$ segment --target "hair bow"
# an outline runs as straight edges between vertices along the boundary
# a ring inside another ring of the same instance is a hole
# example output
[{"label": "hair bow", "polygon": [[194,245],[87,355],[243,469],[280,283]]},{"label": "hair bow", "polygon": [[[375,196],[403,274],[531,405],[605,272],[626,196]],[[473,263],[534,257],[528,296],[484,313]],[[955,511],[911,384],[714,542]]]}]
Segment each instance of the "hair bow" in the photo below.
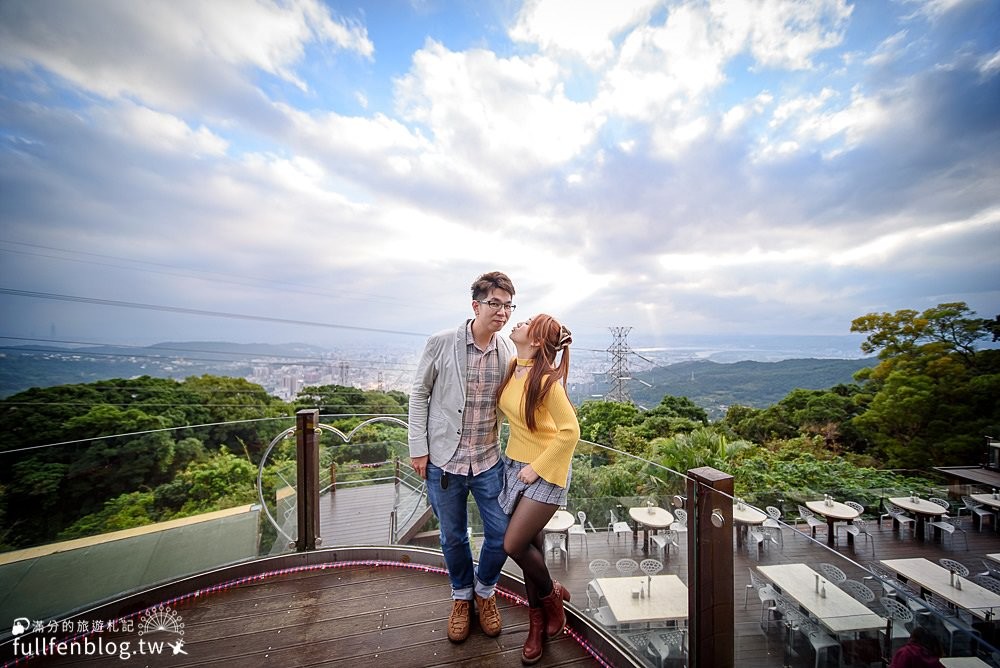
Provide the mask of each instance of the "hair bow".
[{"label": "hair bow", "polygon": [[572,342],[572,335],[569,329],[561,325],[560,330],[559,340],[555,350],[562,350],[569,346]]}]

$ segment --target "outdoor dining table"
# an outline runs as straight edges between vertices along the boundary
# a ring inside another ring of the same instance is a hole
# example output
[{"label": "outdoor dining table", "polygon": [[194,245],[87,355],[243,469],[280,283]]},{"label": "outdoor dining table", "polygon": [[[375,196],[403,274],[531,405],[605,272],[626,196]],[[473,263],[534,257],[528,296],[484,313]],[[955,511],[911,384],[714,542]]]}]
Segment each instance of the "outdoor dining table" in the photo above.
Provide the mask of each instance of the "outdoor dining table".
[{"label": "outdoor dining table", "polygon": [[882,564],[906,580],[925,590],[933,592],[951,604],[966,610],[976,617],[988,621],[992,619],[996,612],[1000,612],[1000,594],[996,594],[966,578],[961,578],[961,590],[952,585],[952,576],[948,569],[925,558],[906,558],[900,559],[881,560]]},{"label": "outdoor dining table", "polygon": [[1000,553],[989,553],[991,554],[986,554],[985,556],[995,562],[1000,563]]},{"label": "outdoor dining table", "polygon": [[[860,515],[860,511],[845,504],[832,500],[828,506],[825,500],[817,500],[815,501],[807,501],[805,504],[807,508],[817,514],[824,516],[827,522],[828,528],[828,544],[833,545],[836,539],[835,526],[835,522],[843,522],[852,523],[854,519]],[[854,541],[854,535],[848,531],[847,535],[848,545],[853,545]]]},{"label": "outdoor dining table", "polygon": [[563,533],[566,537],[565,546],[567,558],[569,557],[570,543],[568,533],[569,529],[576,523],[572,514],[564,510],[559,509],[555,512],[548,522],[543,528],[543,531],[547,533]]},{"label": "outdoor dining table", "polygon": [[[601,577],[596,581],[617,624],[639,623],[686,620],[688,616],[688,590],[683,581],[675,574],[664,575],[619,577]],[[636,597],[632,594],[641,590],[645,594]]]},{"label": "outdoor dining table", "polygon": [[643,532],[643,550],[648,551],[650,529],[654,531],[668,528],[674,522],[674,518],[669,512],[662,508],[655,506],[630,507],[628,511],[630,517],[636,526],[636,533],[641,528]]},{"label": "outdoor dining table", "polygon": [[885,628],[886,620],[859,601],[804,563],[791,563],[756,567],[758,571],[787,597],[792,599],[831,632],[836,635],[876,629]]},{"label": "outdoor dining table", "polygon": [[943,657],[939,659],[944,667],[948,668],[990,668],[990,664],[977,657]]},{"label": "outdoor dining table", "polygon": [[743,546],[748,529],[750,525],[762,525],[768,516],[763,512],[744,503],[733,502],[733,520],[736,533],[737,547]]},{"label": "outdoor dining table", "polygon": [[[914,514],[916,521],[914,534],[918,540],[925,541],[925,522],[947,514],[948,510],[940,505],[918,497],[914,499],[909,496],[889,498],[888,501],[905,510]],[[935,529],[934,541],[940,541],[940,529]],[[898,522],[894,519],[894,529],[898,529]]]}]

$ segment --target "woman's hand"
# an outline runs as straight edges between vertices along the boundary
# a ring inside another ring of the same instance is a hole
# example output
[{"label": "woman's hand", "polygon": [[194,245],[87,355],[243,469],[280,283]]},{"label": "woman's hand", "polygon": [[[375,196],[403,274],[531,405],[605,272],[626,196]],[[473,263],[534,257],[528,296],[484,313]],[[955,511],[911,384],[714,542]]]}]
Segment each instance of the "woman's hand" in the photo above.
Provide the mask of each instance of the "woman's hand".
[{"label": "woman's hand", "polygon": [[521,470],[518,475],[518,479],[525,484],[531,484],[538,480],[539,476],[534,470],[530,464],[526,464]]}]

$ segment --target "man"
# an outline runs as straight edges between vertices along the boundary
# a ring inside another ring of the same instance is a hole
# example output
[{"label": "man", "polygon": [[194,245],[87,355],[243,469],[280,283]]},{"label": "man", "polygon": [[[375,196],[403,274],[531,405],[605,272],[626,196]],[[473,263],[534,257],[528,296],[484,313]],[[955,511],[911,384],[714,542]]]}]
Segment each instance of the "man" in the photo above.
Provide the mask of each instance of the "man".
[{"label": "man", "polygon": [[[502,272],[489,272],[479,277],[472,285],[472,306],[474,317],[455,329],[446,330],[430,337],[421,356],[410,395],[408,440],[412,468],[427,481],[429,500],[440,524],[440,540],[451,583],[453,605],[448,624],[448,637],[452,642],[461,643],[469,636],[472,601],[476,603],[480,627],[491,638],[501,633],[501,621],[494,589],[507,556],[502,547],[508,519],[497,501],[503,482],[503,464],[500,459],[499,418],[496,408],[496,392],[514,352],[510,340],[499,335],[513,310],[514,285]],[[468,534],[467,500],[471,492],[485,527],[478,568],[474,569]]]}]

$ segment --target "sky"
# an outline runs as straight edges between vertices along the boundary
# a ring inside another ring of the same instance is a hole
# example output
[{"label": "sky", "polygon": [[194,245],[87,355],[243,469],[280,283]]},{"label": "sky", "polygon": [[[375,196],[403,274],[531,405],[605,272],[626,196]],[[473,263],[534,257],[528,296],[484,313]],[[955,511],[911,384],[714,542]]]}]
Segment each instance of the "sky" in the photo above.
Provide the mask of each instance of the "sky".
[{"label": "sky", "polygon": [[630,326],[636,340],[652,343],[680,336],[845,335],[859,315],[962,301],[984,318],[1000,314],[1000,4],[992,0],[640,0],[286,1],[3,0],[0,17],[0,337],[133,344],[167,341],[309,342],[423,337],[471,316],[470,284],[482,271],[503,270],[517,286],[515,319],[550,312],[585,339],[609,340],[608,327]]}]

